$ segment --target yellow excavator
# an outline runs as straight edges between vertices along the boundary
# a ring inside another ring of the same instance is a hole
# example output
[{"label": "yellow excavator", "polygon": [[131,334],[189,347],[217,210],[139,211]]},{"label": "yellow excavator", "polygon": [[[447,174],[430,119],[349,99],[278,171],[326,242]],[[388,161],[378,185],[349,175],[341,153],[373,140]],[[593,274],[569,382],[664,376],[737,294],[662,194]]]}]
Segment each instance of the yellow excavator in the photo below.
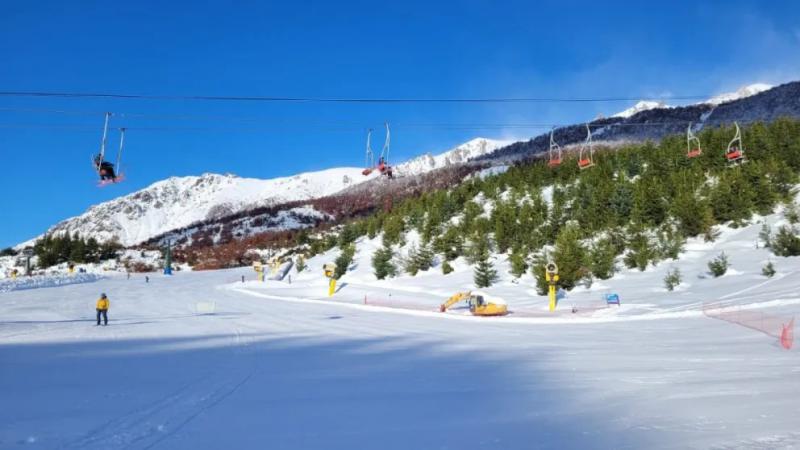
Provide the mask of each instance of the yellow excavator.
[{"label": "yellow excavator", "polygon": [[454,305],[464,300],[468,301],[470,311],[473,315],[480,316],[489,316],[506,315],[508,312],[506,302],[498,297],[493,297],[478,291],[466,291],[457,293],[452,296],[444,303],[440,307],[440,311],[444,312]]}]

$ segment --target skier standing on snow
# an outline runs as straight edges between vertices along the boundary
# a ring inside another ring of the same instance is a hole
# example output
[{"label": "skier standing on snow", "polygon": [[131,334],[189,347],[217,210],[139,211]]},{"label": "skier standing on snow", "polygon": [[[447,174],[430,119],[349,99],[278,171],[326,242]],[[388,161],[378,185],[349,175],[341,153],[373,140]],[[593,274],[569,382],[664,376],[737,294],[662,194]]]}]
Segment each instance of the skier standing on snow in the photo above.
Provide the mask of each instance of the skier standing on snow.
[{"label": "skier standing on snow", "polygon": [[107,312],[110,306],[110,302],[105,293],[103,293],[96,303],[97,319],[97,326],[99,326],[101,321],[101,313],[104,320],[104,326],[106,326],[108,322]]}]

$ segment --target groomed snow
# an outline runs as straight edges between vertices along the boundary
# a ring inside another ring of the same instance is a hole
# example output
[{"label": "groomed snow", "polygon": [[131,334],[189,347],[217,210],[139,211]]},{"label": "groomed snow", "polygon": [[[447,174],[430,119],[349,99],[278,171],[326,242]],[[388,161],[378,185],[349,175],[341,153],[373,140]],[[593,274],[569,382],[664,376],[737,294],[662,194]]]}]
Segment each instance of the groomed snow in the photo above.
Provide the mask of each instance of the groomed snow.
[{"label": "groomed snow", "polygon": [[68,285],[73,284],[88,283],[95,282],[103,277],[95,273],[75,273],[73,274],[62,274],[40,275],[28,277],[24,276],[20,276],[15,279],[11,278],[0,279],[0,292],[5,292],[29,289],[35,289]]},{"label": "groomed snow", "polygon": [[[505,298],[512,313],[508,317],[472,318],[463,304],[444,314],[436,306],[456,291],[473,289],[471,270],[459,259],[452,274],[443,277],[438,266],[417,276],[375,281],[369,261],[380,240],[361,240],[351,271],[340,280],[338,292],[330,299],[321,268],[337,251],[309,259],[307,272],[290,271],[291,280],[258,282],[252,269],[179,273],[171,277],[113,276],[88,284],[0,293],[0,399],[0,448],[130,449],[263,448],[343,449],[476,448],[517,449],[540,448],[797,448],[800,444],[797,428],[800,362],[796,349],[784,351],[771,336],[702,315],[702,304],[715,301],[787,318],[800,312],[800,260],[771,257],[779,273],[770,280],[759,274],[769,252],[755,246],[760,225],[724,230],[717,242],[690,241],[683,259],[640,272],[624,271],[613,279],[571,292],[553,315],[547,312],[546,299],[535,294],[530,274],[515,282],[507,273],[507,262],[498,260],[499,282],[485,292]],[[715,279],[706,274],[705,263],[723,249],[729,256],[735,274]],[[111,298],[110,326],[94,326],[94,303],[101,291]],[[662,286],[665,271],[679,266],[685,281],[681,290],[669,293]],[[606,308],[600,298],[606,292],[619,292],[623,306]]]}]

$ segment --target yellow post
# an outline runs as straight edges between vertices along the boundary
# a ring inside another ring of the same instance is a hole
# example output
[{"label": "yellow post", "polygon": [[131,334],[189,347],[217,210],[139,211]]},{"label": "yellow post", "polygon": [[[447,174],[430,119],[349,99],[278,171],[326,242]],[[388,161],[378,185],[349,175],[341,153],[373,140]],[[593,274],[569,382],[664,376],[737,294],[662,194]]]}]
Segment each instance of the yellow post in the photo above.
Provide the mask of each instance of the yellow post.
[{"label": "yellow post", "polygon": [[259,282],[263,282],[265,273],[264,272],[264,268],[261,262],[256,260],[253,264],[253,268],[257,275],[257,279]]},{"label": "yellow post", "polygon": [[556,288],[559,278],[557,265],[553,262],[548,262],[545,268],[545,276],[548,283],[549,311],[551,312],[555,311],[557,303],[556,300]]},{"label": "yellow post", "polygon": [[332,296],[335,291],[336,281],[335,277],[336,265],[335,263],[325,263],[323,266],[324,276],[329,278],[329,285],[328,296]]},{"label": "yellow post", "polygon": [[329,297],[333,295],[335,291],[336,283],[337,280],[335,278],[331,278],[329,282],[329,289],[328,293]]}]

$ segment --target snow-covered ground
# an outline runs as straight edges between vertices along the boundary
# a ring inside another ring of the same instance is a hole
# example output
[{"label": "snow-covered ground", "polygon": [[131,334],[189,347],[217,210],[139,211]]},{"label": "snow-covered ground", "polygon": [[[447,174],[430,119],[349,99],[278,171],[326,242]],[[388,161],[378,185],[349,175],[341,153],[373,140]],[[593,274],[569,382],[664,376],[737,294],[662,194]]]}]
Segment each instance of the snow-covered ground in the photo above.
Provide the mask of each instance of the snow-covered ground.
[{"label": "snow-covered ground", "polygon": [[[438,267],[418,275],[377,282],[371,274],[370,252],[378,243],[362,241],[351,271],[340,280],[338,293],[328,299],[320,265],[334,257],[336,251],[310,259],[305,273],[290,272],[293,280],[257,282],[251,269],[205,272],[182,272],[172,277],[112,276],[93,283],[0,294],[0,448],[146,449],[245,448],[358,449],[467,448],[800,448],[799,422],[800,362],[797,347],[785,351],[772,336],[703,315],[702,304],[715,301],[787,318],[800,312],[800,260],[771,257],[779,273],[771,280],[759,274],[769,252],[755,247],[759,223],[745,228],[725,229],[716,243],[690,242],[680,262],[667,262],[643,272],[629,271],[570,293],[554,315],[546,312],[546,298],[535,295],[531,276],[512,282],[503,260],[497,264],[502,279],[488,291],[507,300],[512,315],[494,318],[471,317],[463,307],[441,314],[435,307],[456,290],[472,289],[471,271],[458,261],[453,274],[442,276]],[[724,249],[732,264],[728,275],[715,279],[706,274],[706,262]],[[102,291],[111,299],[110,326],[94,326],[94,302]],[[675,293],[664,290],[662,276],[671,267],[679,267],[685,280]],[[601,294],[618,292],[623,306],[602,307]]]},{"label": "snow-covered ground", "polygon": [[35,289],[60,286],[72,284],[89,283],[96,281],[102,277],[95,273],[75,273],[73,274],[62,274],[40,275],[28,277],[24,276],[20,276],[16,278],[10,278],[0,279],[0,292],[4,292],[29,289]]}]

